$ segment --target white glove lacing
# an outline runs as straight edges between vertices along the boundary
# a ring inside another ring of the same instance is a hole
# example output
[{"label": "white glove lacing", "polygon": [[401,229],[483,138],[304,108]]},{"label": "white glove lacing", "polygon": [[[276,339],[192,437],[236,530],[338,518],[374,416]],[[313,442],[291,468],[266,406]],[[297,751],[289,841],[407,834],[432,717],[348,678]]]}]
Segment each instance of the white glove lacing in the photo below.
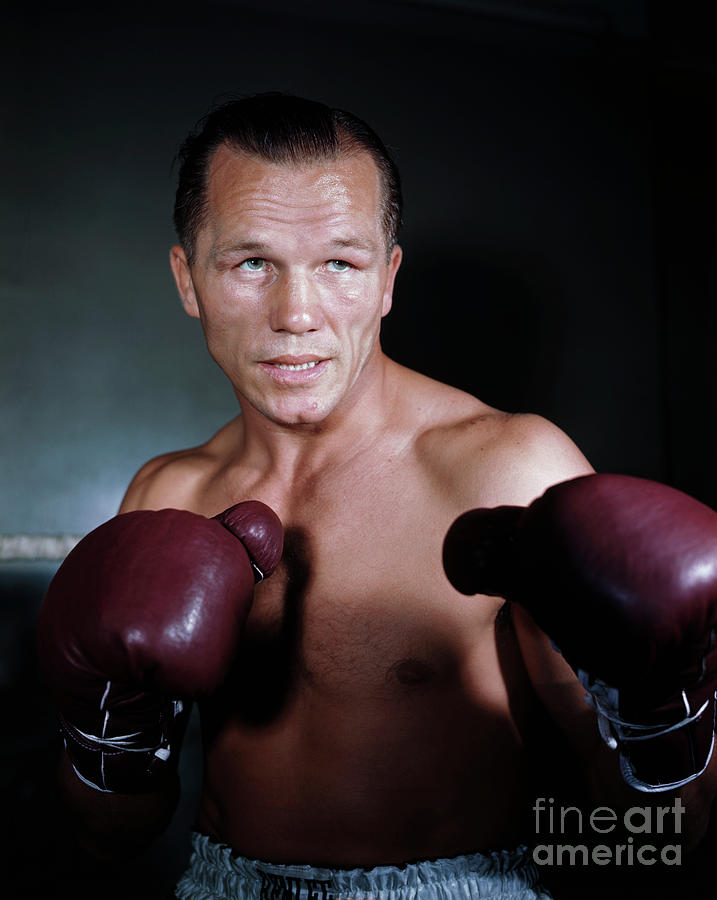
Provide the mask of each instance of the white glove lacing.
[{"label": "white glove lacing", "polygon": [[[610,749],[617,749],[619,745],[635,741],[641,741],[654,739],[689,725],[699,719],[712,701],[709,697],[696,712],[692,712],[690,701],[685,691],[681,692],[685,714],[682,719],[675,723],[659,723],[648,725],[628,722],[619,715],[619,690],[592,676],[587,671],[580,669],[576,672],[580,682],[587,691],[584,700],[597,712],[600,735]],[[714,746],[714,731],[709,750],[703,767],[698,771],[678,781],[657,785],[648,784],[637,777],[630,760],[620,751],[620,765],[622,775],[627,784],[642,792],[657,792],[675,789],[699,777],[705,770],[710,760]]]},{"label": "white glove lacing", "polygon": [[[105,703],[110,691],[112,682],[108,681],[103,695],[100,702],[100,710],[104,710],[105,714],[103,722],[103,734],[99,736],[83,731],[62,717],[63,726],[77,741],[77,735],[101,750],[106,750],[111,753],[123,752],[134,753],[143,753],[154,752],[154,756],[163,761],[169,760],[171,753],[171,748],[169,742],[165,740],[159,745],[145,746],[136,739],[142,735],[142,731],[108,737],[105,733],[109,722],[110,712],[105,707]],[[106,787],[104,780],[104,751],[100,769],[103,782],[102,786],[94,783],[81,773],[72,762],[72,767],[78,778],[87,785],[101,792],[114,793]],[[183,710],[183,704],[181,700],[172,700],[172,716],[174,720]],[[67,747],[67,738],[63,741]]]}]

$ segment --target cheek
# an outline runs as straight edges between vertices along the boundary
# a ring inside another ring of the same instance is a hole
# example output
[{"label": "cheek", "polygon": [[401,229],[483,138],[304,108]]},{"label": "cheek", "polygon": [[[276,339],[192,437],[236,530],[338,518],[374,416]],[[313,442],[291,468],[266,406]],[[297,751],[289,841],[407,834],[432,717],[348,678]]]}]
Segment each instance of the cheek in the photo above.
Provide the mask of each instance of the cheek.
[{"label": "cheek", "polygon": [[381,317],[373,308],[369,314],[367,310],[363,310],[363,315],[347,316],[346,321],[339,327],[343,345],[349,349],[353,367],[360,368],[372,354],[379,341]]},{"label": "cheek", "polygon": [[380,316],[380,312],[382,308],[382,294],[379,290],[379,286],[371,279],[358,277],[354,279],[348,279],[340,285],[322,285],[321,292],[321,301],[325,315],[337,323],[353,328],[360,328],[373,322],[376,316]]},{"label": "cheek", "polygon": [[214,335],[227,334],[237,329],[250,329],[255,316],[255,310],[258,306],[257,299],[252,293],[242,289],[230,283],[214,289],[211,294],[211,299],[206,302],[200,301],[200,316],[205,332]]},{"label": "cheek", "polygon": [[206,345],[210,355],[221,368],[226,371],[234,371],[248,353],[254,342],[252,325],[236,307],[230,307],[222,310],[206,310],[202,318],[202,323]]}]

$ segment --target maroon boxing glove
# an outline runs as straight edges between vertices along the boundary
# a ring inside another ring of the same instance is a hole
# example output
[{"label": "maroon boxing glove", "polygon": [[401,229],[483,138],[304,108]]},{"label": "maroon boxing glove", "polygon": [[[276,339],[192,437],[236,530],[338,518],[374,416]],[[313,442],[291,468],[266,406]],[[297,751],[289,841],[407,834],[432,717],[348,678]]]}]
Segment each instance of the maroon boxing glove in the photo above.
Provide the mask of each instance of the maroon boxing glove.
[{"label": "maroon boxing glove", "polygon": [[619,747],[622,773],[626,783],[642,791],[673,790],[702,774],[713,750],[717,680],[717,513],[692,497],[658,482],[621,475],[591,474],[554,485],[529,506],[471,510],[458,518],[447,532],[443,550],[444,571],[455,588],[465,594],[483,593],[502,596],[523,606],[569,662],[588,692],[586,699],[597,710],[602,737],[612,748]]},{"label": "maroon boxing glove", "polygon": [[78,776],[91,787],[108,792],[135,793],[152,790],[158,778],[175,766],[192,699],[210,694],[222,683],[233,661],[240,632],[250,608],[255,582],[272,573],[282,553],[283,527],[272,510],[258,501],[245,501],[234,506],[212,519],[183,510],[137,511],[118,515],[86,535],[61,564],[45,594],[36,627],[39,664],[57,705],[66,749]]}]

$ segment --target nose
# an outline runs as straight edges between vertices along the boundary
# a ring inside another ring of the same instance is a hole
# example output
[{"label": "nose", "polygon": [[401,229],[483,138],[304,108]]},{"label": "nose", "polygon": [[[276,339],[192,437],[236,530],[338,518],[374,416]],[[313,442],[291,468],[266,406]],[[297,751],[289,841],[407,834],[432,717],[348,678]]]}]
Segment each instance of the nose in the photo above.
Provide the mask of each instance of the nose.
[{"label": "nose", "polygon": [[302,273],[289,273],[278,279],[274,286],[270,316],[270,325],[273,331],[300,334],[319,330],[322,319],[320,300],[316,288],[311,282],[310,277]]}]

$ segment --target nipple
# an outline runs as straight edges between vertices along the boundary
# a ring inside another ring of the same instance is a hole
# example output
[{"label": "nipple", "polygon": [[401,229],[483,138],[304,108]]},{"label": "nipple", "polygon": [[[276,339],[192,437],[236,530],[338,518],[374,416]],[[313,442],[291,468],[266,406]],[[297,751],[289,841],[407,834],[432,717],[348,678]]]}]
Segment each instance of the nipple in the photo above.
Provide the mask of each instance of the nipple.
[{"label": "nipple", "polygon": [[391,666],[387,675],[394,675],[398,682],[407,686],[416,686],[432,680],[436,674],[435,670],[423,661],[412,658],[407,658],[398,661]]}]

